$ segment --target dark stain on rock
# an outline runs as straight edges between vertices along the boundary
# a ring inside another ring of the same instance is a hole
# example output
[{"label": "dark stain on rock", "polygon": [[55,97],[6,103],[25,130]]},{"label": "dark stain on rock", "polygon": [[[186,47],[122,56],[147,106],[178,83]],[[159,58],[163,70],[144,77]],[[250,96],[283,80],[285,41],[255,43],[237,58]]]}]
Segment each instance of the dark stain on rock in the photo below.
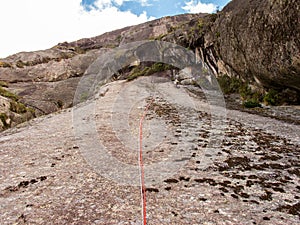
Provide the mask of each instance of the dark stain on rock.
[{"label": "dark stain on rock", "polygon": [[46,176],[42,176],[39,178],[41,182],[42,181],[43,181],[47,179],[47,177]]},{"label": "dark stain on rock", "polygon": [[252,180],[247,180],[246,185],[248,187],[250,187],[255,184],[254,183]]},{"label": "dark stain on rock", "polygon": [[26,223],[27,222],[26,217],[24,214],[21,214],[18,218],[18,220],[16,221]]},{"label": "dark stain on rock", "polygon": [[223,171],[236,168],[242,170],[242,171],[246,170],[250,170],[251,168],[250,164],[249,166],[250,159],[246,157],[232,157],[227,159],[226,158],[225,163],[228,165],[226,166],[221,166],[219,167],[219,171]]},{"label": "dark stain on rock", "polygon": [[279,187],[274,187],[273,190],[277,192],[285,193],[285,190],[283,188]]},{"label": "dark stain on rock", "polygon": [[249,177],[248,175],[248,179],[258,179],[258,176],[254,175],[250,175]]},{"label": "dark stain on rock", "polygon": [[260,196],[259,198],[264,201],[267,201],[265,200],[270,201],[272,200],[272,192],[268,191],[265,191],[265,194]]},{"label": "dark stain on rock", "polygon": [[265,155],[258,160],[260,161],[267,160],[276,161],[282,158],[282,156],[276,155]]},{"label": "dark stain on rock", "polygon": [[165,190],[170,191],[171,189],[171,187],[166,187]]},{"label": "dark stain on rock", "polygon": [[28,181],[23,181],[18,184],[18,188],[25,188],[31,183]]},{"label": "dark stain on rock", "polygon": [[29,181],[31,182],[29,183],[33,184],[39,182],[35,179],[33,179]]},{"label": "dark stain on rock", "polygon": [[255,200],[250,200],[250,202],[255,204],[259,205],[259,202]]},{"label": "dark stain on rock", "polygon": [[166,183],[178,183],[179,181],[178,180],[173,178],[170,178],[163,181]]},{"label": "dark stain on rock", "polygon": [[30,185],[32,185],[39,182],[38,180],[43,181],[47,179],[47,177],[45,176],[41,176],[43,177],[39,177],[35,179],[31,179],[30,181],[21,181],[18,185],[14,186],[9,186],[2,191],[0,192],[0,196],[4,196],[9,193],[16,192],[22,189],[26,188]]},{"label": "dark stain on rock", "polygon": [[291,174],[297,175],[296,176],[300,177],[300,170],[297,168],[293,169],[291,169],[287,171]]},{"label": "dark stain on rock", "polygon": [[216,181],[212,180],[214,179],[206,178],[202,178],[204,179],[194,179],[195,182],[200,183],[207,183],[211,185],[212,186],[216,186],[217,185]]},{"label": "dark stain on rock", "polygon": [[248,194],[243,192],[239,194],[241,195],[240,196],[244,198],[249,198],[251,196]]},{"label": "dark stain on rock", "polygon": [[173,211],[172,210],[172,214],[176,217],[178,216],[178,213],[177,213]]},{"label": "dark stain on rock", "polygon": [[268,221],[270,220],[270,218],[265,216],[264,218],[263,216],[263,220]]},{"label": "dark stain on rock", "polygon": [[284,205],[277,208],[276,210],[284,213],[290,213],[288,214],[296,215],[300,216],[300,202],[297,203],[293,205]]},{"label": "dark stain on rock", "polygon": [[235,174],[234,175],[233,173],[232,178],[236,179],[245,180],[246,178],[246,176]]},{"label": "dark stain on rock", "polygon": [[181,181],[185,181],[187,182],[191,179],[188,177],[183,177],[182,175],[179,179]]},{"label": "dark stain on rock", "polygon": [[159,191],[159,189],[155,188],[146,188],[146,191],[149,192],[153,192],[158,193]]},{"label": "dark stain on rock", "polygon": [[232,197],[236,199],[240,198],[236,195],[234,194],[233,194],[231,194]]},{"label": "dark stain on rock", "polygon": [[226,193],[230,192],[224,187],[220,187],[222,188],[219,188],[219,190],[225,193]]}]

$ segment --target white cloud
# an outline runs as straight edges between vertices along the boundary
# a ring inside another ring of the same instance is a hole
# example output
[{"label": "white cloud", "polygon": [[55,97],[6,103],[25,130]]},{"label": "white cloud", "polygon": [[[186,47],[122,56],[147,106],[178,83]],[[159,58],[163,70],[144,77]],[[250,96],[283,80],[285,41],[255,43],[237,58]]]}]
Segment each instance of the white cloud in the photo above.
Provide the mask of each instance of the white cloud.
[{"label": "white cloud", "polygon": [[181,8],[189,13],[210,13],[214,12],[217,8],[217,6],[211,3],[207,4],[201,2],[201,1],[192,0],[189,2],[185,2],[185,6]]},{"label": "white cloud", "polygon": [[143,6],[147,6],[151,5],[148,1],[150,0],[96,0],[94,4],[94,5],[97,9],[102,10],[108,7],[110,7],[114,4],[118,6],[124,5],[122,4],[125,2],[134,1],[140,3],[142,7]]},{"label": "white cloud", "polygon": [[138,2],[140,2],[142,6],[149,6],[152,4],[148,3],[148,0],[138,0]]},{"label": "white cloud", "polygon": [[112,5],[111,2],[114,1],[118,4],[122,4],[122,0],[99,0],[95,3],[98,9],[94,8],[87,12],[80,4],[81,0],[10,0],[1,2],[0,13],[1,28],[0,43],[0,58],[21,51],[30,51],[49,48],[60,42],[69,41],[73,41],[81,38],[99,35],[105,32],[131,25],[141,23],[149,20],[145,12],[140,15],[136,15],[130,12],[122,12]]},{"label": "white cloud", "polygon": [[115,3],[120,6],[121,5],[123,4],[124,0],[115,0]]},{"label": "white cloud", "polygon": [[108,7],[111,7],[112,5],[113,0],[98,0],[94,3],[96,7],[100,10],[102,10]]}]

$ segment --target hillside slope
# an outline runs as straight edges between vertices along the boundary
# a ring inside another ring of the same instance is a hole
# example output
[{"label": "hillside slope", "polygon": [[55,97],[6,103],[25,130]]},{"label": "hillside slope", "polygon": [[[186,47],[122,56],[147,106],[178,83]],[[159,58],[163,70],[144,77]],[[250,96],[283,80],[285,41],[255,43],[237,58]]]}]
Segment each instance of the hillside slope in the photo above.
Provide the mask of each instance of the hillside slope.
[{"label": "hillside slope", "polygon": [[[14,93],[20,97],[20,102],[34,109],[37,116],[54,112],[60,109],[72,106],[73,98],[79,80],[91,63],[99,56],[118,46],[135,41],[146,40],[159,40],[172,42],[193,50],[197,57],[206,62],[217,76],[223,79],[224,92],[240,92],[244,101],[263,101],[269,104],[299,104],[300,100],[300,44],[299,40],[300,4],[298,0],[271,0],[267,1],[253,0],[233,0],[219,13],[210,15],[204,14],[188,14],[162,18],[142,24],[113,31],[96,37],[83,39],[69,43],[61,43],[48,50],[16,54],[0,60],[0,79],[8,84],[7,90]],[[226,90],[227,86],[234,86],[234,90]]]},{"label": "hillside slope", "polygon": [[227,110],[227,117],[224,121],[224,138],[221,146],[213,148],[208,147],[212,133],[217,132],[211,126],[210,105],[184,87],[177,88],[168,78],[154,77],[140,77],[132,82],[116,81],[106,85],[107,93],[94,101],[86,102],[74,108],[65,110],[60,113],[41,117],[31,121],[31,125],[8,130],[0,134],[0,224],[141,224],[141,195],[139,185],[138,153],[139,121],[145,107],[151,102],[144,124],[144,135],[143,154],[145,166],[148,224],[175,224],[225,224],[270,224],[285,224],[296,225],[299,221],[299,159],[300,127],[275,120],[232,110]]}]

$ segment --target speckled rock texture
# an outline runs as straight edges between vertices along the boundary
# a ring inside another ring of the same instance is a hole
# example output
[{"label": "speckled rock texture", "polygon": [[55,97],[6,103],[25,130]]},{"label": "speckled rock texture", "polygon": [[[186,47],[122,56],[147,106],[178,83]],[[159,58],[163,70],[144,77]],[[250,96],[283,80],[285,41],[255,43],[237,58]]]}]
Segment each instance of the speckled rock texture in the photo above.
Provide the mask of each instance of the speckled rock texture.
[{"label": "speckled rock texture", "polygon": [[[157,162],[163,162],[166,157],[178,149],[185,157],[174,160],[174,164],[180,161],[185,163],[169,177],[157,177],[146,184],[148,224],[299,224],[299,200],[300,196],[299,165],[300,126],[268,118],[228,109],[223,129],[225,135],[219,147],[208,152],[207,147],[211,130],[210,106],[204,98],[191,92],[183,86],[175,87],[173,83],[164,78],[148,77],[138,79],[132,82],[117,81],[106,86],[107,92],[94,101],[94,110],[86,111],[81,118],[84,124],[91,120],[95,120],[98,137],[111,156],[128,165],[138,165],[138,130],[139,120],[149,99],[153,99],[144,123],[144,148],[145,176],[151,175],[147,166]],[[85,128],[74,127],[74,115],[70,108],[61,112],[37,118],[0,134],[0,224],[142,224],[140,186],[122,185],[114,180],[114,174],[99,174],[97,169],[89,164],[82,154],[82,149],[84,137],[76,136],[74,130]],[[121,111],[115,106],[116,102],[122,102],[129,110]],[[90,107],[92,100],[77,106],[79,110]],[[123,168],[116,164],[111,166],[121,171]],[[123,118],[116,124],[111,118]],[[137,94],[144,96],[142,100],[137,100]],[[99,161],[99,165],[105,165],[106,161]],[[131,129],[123,130],[124,124]],[[121,95],[125,90],[128,95]],[[166,131],[162,137],[162,130]]]}]

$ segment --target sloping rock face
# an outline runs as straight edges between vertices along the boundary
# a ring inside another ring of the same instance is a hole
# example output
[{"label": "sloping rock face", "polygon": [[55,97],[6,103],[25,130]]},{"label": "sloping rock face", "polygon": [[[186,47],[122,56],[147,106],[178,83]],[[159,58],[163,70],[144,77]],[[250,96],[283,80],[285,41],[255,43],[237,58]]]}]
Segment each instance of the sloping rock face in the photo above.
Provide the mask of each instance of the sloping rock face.
[{"label": "sloping rock face", "polygon": [[38,114],[47,114],[56,111],[60,108],[67,107],[72,103],[74,88],[76,85],[76,79],[78,81],[90,64],[96,59],[99,52],[95,50],[84,53],[77,52],[71,48],[62,48],[56,45],[54,48],[47,50],[28,53],[19,53],[5,59],[5,62],[9,63],[10,66],[5,68],[0,68],[1,78],[4,81],[9,84],[9,90],[23,98],[24,103],[36,109]]},{"label": "sloping rock face", "polygon": [[[108,92],[94,101],[89,101],[70,109],[33,120],[29,126],[13,128],[0,134],[0,224],[72,224],[77,225],[88,224],[143,224],[141,213],[141,192],[139,183],[138,155],[139,121],[148,103],[149,107],[144,123],[143,157],[145,168],[147,208],[147,225],[224,224],[233,225],[266,224],[298,225],[300,212],[299,204],[300,126],[237,111],[228,110],[224,122],[224,137],[220,147],[209,148],[212,134],[217,131],[212,127],[211,106],[197,95],[191,94],[187,88],[177,88],[167,79],[152,76],[139,78],[131,82],[117,81],[107,84]],[[94,158],[98,166],[92,164],[88,156]]]},{"label": "sloping rock face", "polygon": [[230,70],[229,73],[241,76],[245,79],[252,81],[266,88],[273,88],[278,90],[282,90],[288,88],[300,92],[300,2],[296,0],[269,0],[265,1],[255,0],[232,0],[219,14],[206,37],[207,45],[213,44],[216,53]]},{"label": "sloping rock face", "polygon": [[[139,186],[134,186],[123,165],[137,165],[140,116],[145,114],[144,129],[144,166],[151,166],[155,163],[170,165],[169,169],[176,165],[183,166],[165,179],[155,170],[145,170],[146,177],[152,178],[155,171],[155,178],[146,184],[148,224],[299,224],[300,126],[235,110],[227,110],[227,118],[223,118],[217,129],[213,126],[212,107],[195,86],[178,87],[160,75],[148,77],[141,77],[131,82],[117,81],[107,84],[94,102],[87,101],[73,108],[33,120],[29,124],[24,124],[0,133],[0,224],[141,224],[141,195]],[[220,14],[206,16],[200,15],[189,15],[170,17],[140,25],[119,30],[93,38],[70,43],[61,43],[49,50],[17,54],[0,61],[0,72],[2,93],[8,97],[0,97],[0,111],[11,117],[21,115],[26,111],[22,102],[35,109],[36,113],[45,114],[71,106],[76,87],[84,72],[97,57],[119,45],[143,39],[154,39],[171,41],[194,50],[198,58],[204,59],[217,75],[223,73],[250,80],[263,87],[278,87],[278,81],[267,82],[254,70],[249,74],[245,68],[255,68],[260,61],[245,62],[237,57],[241,46],[228,45],[228,52],[222,50],[221,41],[224,45],[232,39],[220,40],[221,32],[217,33],[218,26],[226,31],[232,27],[218,24],[227,14],[229,19],[235,12],[225,13],[245,2],[234,1]],[[94,153],[88,144],[89,139],[99,151],[103,143],[108,153],[120,163],[110,163],[104,155]],[[220,135],[220,128],[225,133],[219,147],[209,147],[215,133]],[[98,163],[99,167],[92,167],[83,152],[90,152],[89,156]],[[118,174],[109,169],[102,173],[100,169],[108,164],[118,169]],[[10,118],[2,117],[0,127],[11,123]],[[234,29],[233,37],[241,35],[243,30]],[[122,172],[124,185],[115,181]],[[296,79],[293,86],[284,86],[298,91]],[[170,159],[171,164],[165,164],[169,156],[175,156]],[[237,67],[231,57],[236,57]],[[150,108],[145,115],[146,104]],[[267,51],[260,50],[266,57]],[[136,176],[140,172],[136,166]],[[181,76],[184,81],[190,78]],[[15,110],[18,115],[10,113]],[[282,64],[285,69],[288,64]]]},{"label": "sloping rock face", "polygon": [[2,131],[6,129],[29,120],[35,117],[35,112],[31,109],[26,107],[21,103],[16,102],[4,97],[0,96],[0,131]]},{"label": "sloping rock face", "polygon": [[50,49],[46,50],[31,52],[22,52],[0,60],[0,70],[1,80],[9,84],[8,89],[20,97],[22,102],[36,110],[37,116],[54,112],[60,109],[72,106],[74,94],[78,83],[81,77],[89,66],[97,57],[118,46],[135,41],[150,40],[167,34],[171,27],[179,23],[183,23],[199,16],[197,15],[186,14],[172,17],[167,17],[142,24],[113,31],[96,37],[83,39],[70,43],[64,42],[57,45]]}]

